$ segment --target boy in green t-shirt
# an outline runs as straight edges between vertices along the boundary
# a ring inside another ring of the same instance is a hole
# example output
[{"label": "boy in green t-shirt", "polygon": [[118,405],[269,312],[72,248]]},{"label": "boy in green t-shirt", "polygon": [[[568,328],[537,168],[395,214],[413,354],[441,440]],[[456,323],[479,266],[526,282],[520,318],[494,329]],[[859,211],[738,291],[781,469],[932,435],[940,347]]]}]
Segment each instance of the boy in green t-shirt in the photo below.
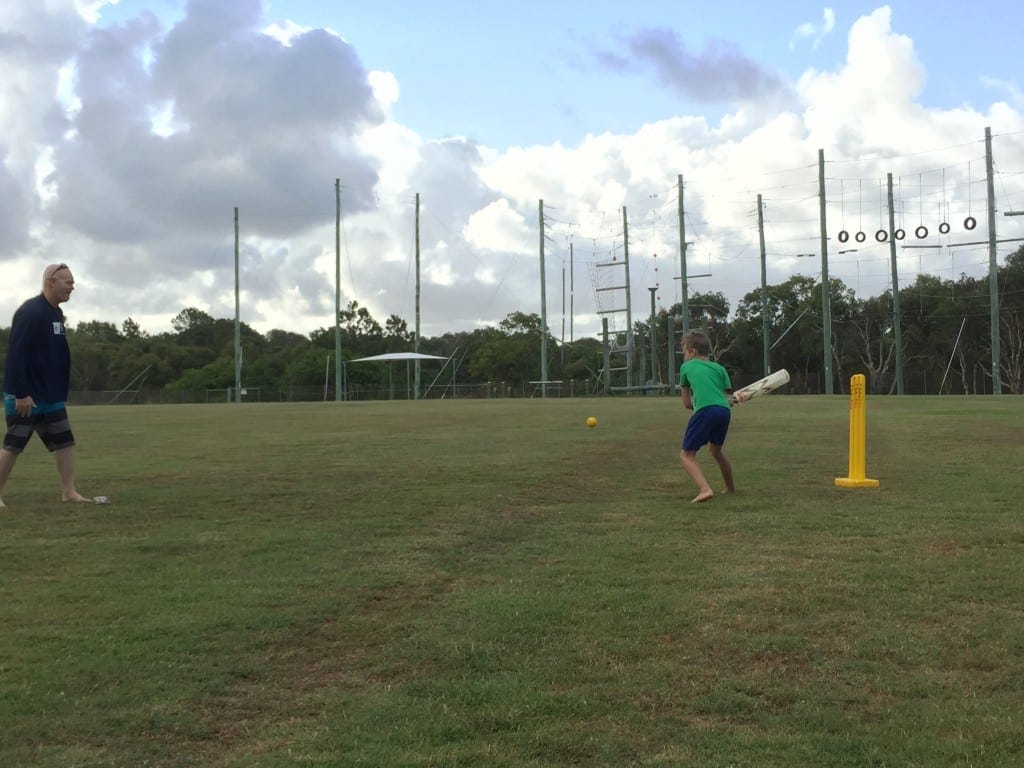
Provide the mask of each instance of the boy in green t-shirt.
[{"label": "boy in green t-shirt", "polygon": [[700,503],[711,499],[714,495],[696,458],[696,454],[703,445],[708,444],[710,453],[719,466],[728,493],[735,491],[731,462],[722,450],[731,420],[731,412],[728,396],[732,391],[730,378],[724,367],[710,360],[710,341],[704,333],[692,331],[684,336],[680,344],[684,359],[680,368],[679,379],[683,406],[695,412],[689,418],[682,442],[680,457],[682,466],[697,486],[698,493],[691,503]]}]

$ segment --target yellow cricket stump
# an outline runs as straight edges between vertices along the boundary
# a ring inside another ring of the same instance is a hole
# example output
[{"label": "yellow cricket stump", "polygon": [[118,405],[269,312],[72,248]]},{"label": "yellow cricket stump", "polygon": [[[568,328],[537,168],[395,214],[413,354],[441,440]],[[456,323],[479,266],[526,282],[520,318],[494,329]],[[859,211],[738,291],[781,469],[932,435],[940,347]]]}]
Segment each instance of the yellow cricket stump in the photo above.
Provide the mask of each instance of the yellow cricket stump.
[{"label": "yellow cricket stump", "polygon": [[865,377],[862,373],[851,376],[850,395],[850,416],[848,477],[835,478],[835,486],[852,488],[879,487],[879,480],[865,478],[866,442]]}]

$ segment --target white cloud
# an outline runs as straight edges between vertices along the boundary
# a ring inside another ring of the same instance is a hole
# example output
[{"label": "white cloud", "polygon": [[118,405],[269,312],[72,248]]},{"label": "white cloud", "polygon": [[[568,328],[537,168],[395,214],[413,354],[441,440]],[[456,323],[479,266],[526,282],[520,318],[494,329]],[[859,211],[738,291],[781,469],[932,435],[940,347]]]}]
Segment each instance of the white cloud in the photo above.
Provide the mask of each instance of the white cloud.
[{"label": "white cloud", "polygon": [[374,97],[381,106],[386,109],[398,101],[400,94],[400,88],[397,80],[392,73],[380,71],[372,71],[368,73],[368,81],[373,91]]},{"label": "white cloud", "polygon": [[[837,145],[849,156],[877,151],[878,147],[896,148],[905,145],[905,131],[929,124],[915,99],[924,85],[925,71],[915,52],[912,39],[891,31],[891,13],[888,8],[883,8],[855,22],[849,34],[847,59],[844,66],[836,72],[807,71],[799,81],[798,90],[805,104],[804,117],[810,139],[820,146]],[[939,139],[933,146],[942,146]]]},{"label": "white cloud", "polygon": [[[259,0],[190,0],[186,15],[167,29],[146,13],[113,27],[88,26],[72,0],[0,6],[0,26],[20,31],[19,45],[0,46],[0,198],[0,259],[8,278],[0,286],[0,301],[13,310],[47,261],[73,259],[80,287],[69,310],[74,318],[120,322],[130,316],[150,331],[168,330],[171,317],[190,305],[224,318],[233,315],[233,208],[241,210],[243,319],[263,331],[280,328],[302,332],[329,326],[334,307],[336,177],[342,181],[342,301],[357,300],[381,320],[393,312],[413,322],[414,196],[419,193],[424,335],[434,335],[499,321],[511,311],[539,312],[538,201],[543,199],[548,243],[548,316],[556,310],[560,265],[574,244],[576,336],[597,332],[594,264],[622,254],[623,205],[628,209],[636,306],[647,307],[647,286],[660,281],[663,304],[678,294],[677,174],[684,175],[689,269],[713,274],[694,283],[692,290],[723,292],[733,304],[759,285],[755,200],[765,196],[770,281],[781,281],[798,269],[813,275],[816,261],[793,256],[818,250],[817,150],[823,148],[828,162],[830,220],[874,230],[879,216],[878,183],[888,171],[904,177],[904,216],[917,218],[917,183],[933,189],[927,207],[944,201],[954,222],[983,208],[978,143],[987,124],[1001,134],[999,164],[1009,169],[1024,166],[1020,91],[1014,83],[987,81],[1002,99],[985,109],[928,110],[918,102],[927,74],[910,38],[893,30],[888,7],[858,19],[849,30],[846,61],[836,69],[809,70],[794,83],[781,83],[743,56],[690,55],[677,41],[658,33],[631,39],[665,83],[709,70],[740,95],[716,123],[699,114],[681,114],[644,125],[631,136],[597,131],[577,144],[492,149],[466,138],[428,138],[394,119],[403,89],[392,73],[364,68],[357,49],[333,32],[266,20]],[[886,256],[866,245],[852,262],[837,259],[835,274],[877,292],[886,288]],[[733,75],[747,67],[773,84],[772,99],[747,98]],[[1024,207],[1019,174],[1002,176],[1000,192]],[[833,31],[835,17],[830,11],[799,40],[817,40]],[[920,169],[946,170],[924,179]]]},{"label": "white cloud", "polygon": [[483,285],[492,286],[497,284],[498,280],[496,272],[493,268],[488,267],[479,268],[474,274],[473,277]]},{"label": "white cloud", "polygon": [[58,194],[52,179],[54,169],[53,154],[53,147],[46,147],[40,153],[37,159],[35,171],[35,194],[42,205],[54,200]]},{"label": "white cloud", "polygon": [[826,36],[830,34],[835,28],[835,14],[832,8],[826,7],[823,12],[823,18],[820,24],[816,24],[809,22],[799,25],[795,31],[790,42],[790,49],[794,49],[800,40],[811,39],[812,49],[818,49]]},{"label": "white cloud", "polygon": [[507,200],[503,198],[492,203],[471,215],[463,232],[468,243],[476,247],[498,252],[519,253],[525,254],[532,252],[528,244],[532,233],[537,230],[528,227],[522,214],[512,208]]},{"label": "white cloud", "polygon": [[993,90],[1003,92],[1006,96],[1009,102],[1015,109],[1020,110],[1024,109],[1024,91],[1015,81],[1011,81],[985,76],[981,76],[980,80],[984,86]]},{"label": "white cloud", "polygon": [[57,77],[56,98],[64,108],[67,118],[72,121],[81,109],[81,101],[75,93],[75,83],[77,76],[75,62],[71,61],[57,69]]},{"label": "white cloud", "polygon": [[263,28],[263,33],[273,38],[285,46],[290,46],[294,39],[308,32],[313,31],[311,27],[300,25],[290,20],[285,20],[281,21],[276,21],[268,25]]},{"label": "white cloud", "polygon": [[98,20],[101,12],[104,7],[109,5],[114,6],[118,5],[119,0],[75,0],[74,5],[79,14],[87,21],[91,24],[95,24]]},{"label": "white cloud", "polygon": [[165,100],[164,102],[153,104],[148,107],[148,112],[151,132],[162,138],[167,138],[181,132],[188,130],[188,126],[176,117],[173,100]]}]

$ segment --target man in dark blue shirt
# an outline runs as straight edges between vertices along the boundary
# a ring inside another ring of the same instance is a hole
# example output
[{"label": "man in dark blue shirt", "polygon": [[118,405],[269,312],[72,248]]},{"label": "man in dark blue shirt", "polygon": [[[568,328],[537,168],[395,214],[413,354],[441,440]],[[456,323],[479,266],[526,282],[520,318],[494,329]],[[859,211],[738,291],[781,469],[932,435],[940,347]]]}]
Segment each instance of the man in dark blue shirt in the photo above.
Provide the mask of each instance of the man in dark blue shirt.
[{"label": "man in dark blue shirt", "polygon": [[25,302],[14,314],[4,372],[4,400],[7,430],[0,453],[0,507],[4,506],[2,492],[17,459],[34,432],[38,433],[49,451],[54,452],[63,501],[79,502],[90,501],[75,489],[73,455],[74,440],[66,410],[66,402],[70,380],[70,353],[65,333],[64,316],[59,306],[69,299],[74,289],[74,277],[66,264],[52,264],[44,270],[41,294]]}]

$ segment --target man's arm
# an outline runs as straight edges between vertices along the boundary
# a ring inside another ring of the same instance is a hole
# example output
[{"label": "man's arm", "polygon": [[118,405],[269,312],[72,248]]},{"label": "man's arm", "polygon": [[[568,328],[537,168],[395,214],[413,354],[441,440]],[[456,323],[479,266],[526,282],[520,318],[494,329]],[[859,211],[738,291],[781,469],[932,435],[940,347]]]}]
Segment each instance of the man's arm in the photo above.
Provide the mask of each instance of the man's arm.
[{"label": "man's arm", "polygon": [[5,366],[5,380],[4,385],[7,393],[21,399],[30,397],[32,393],[28,372],[29,350],[31,343],[28,324],[25,320],[22,309],[18,309],[13,319],[10,335],[8,353]]}]

